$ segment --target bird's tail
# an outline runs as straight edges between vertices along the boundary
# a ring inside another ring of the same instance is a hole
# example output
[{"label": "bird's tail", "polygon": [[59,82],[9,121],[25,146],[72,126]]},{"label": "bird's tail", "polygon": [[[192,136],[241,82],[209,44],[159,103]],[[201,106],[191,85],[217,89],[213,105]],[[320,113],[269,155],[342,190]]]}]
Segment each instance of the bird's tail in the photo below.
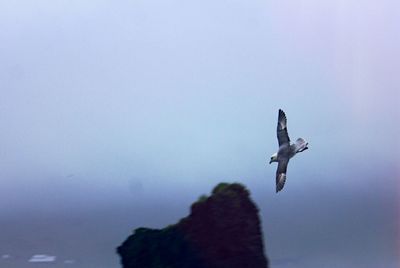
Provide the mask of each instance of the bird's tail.
[{"label": "bird's tail", "polygon": [[296,141],[295,146],[296,144],[296,152],[301,152],[308,149],[308,142],[307,142],[302,138],[298,138]]}]

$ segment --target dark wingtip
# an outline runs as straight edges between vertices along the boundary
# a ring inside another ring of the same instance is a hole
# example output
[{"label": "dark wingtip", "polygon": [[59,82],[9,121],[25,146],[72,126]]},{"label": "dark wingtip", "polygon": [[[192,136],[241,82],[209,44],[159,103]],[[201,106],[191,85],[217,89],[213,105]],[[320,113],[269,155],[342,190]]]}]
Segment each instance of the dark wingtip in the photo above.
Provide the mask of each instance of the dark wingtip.
[{"label": "dark wingtip", "polygon": [[286,114],[285,113],[282,109],[279,109],[279,118],[286,118]]},{"label": "dark wingtip", "polygon": [[278,184],[276,186],[276,193],[277,193],[282,190],[283,187],[279,187],[281,186]]}]

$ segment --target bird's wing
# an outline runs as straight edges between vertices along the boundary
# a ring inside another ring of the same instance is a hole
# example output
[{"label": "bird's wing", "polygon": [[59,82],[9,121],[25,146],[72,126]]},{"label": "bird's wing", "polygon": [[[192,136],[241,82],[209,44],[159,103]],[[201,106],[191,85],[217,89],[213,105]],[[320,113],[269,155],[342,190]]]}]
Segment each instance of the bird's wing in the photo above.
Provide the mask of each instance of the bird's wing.
[{"label": "bird's wing", "polygon": [[279,146],[280,146],[284,144],[290,144],[290,141],[287,130],[287,121],[285,113],[280,109],[279,112],[277,128],[277,134],[278,142]]},{"label": "bird's wing", "polygon": [[282,190],[284,186],[286,179],[286,175],[287,167],[289,160],[289,158],[285,159],[282,159],[279,161],[276,173],[276,192],[278,192]]}]

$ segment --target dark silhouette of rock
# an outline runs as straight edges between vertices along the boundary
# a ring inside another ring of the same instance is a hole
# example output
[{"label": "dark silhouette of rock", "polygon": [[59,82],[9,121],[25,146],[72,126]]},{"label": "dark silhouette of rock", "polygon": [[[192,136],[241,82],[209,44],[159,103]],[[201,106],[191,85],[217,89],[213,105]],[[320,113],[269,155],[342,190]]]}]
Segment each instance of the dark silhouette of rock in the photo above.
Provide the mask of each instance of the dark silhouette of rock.
[{"label": "dark silhouette of rock", "polygon": [[248,190],[240,184],[236,183],[231,184],[221,183],[213,189],[211,196],[203,196],[191,206],[191,212],[189,216],[180,220],[177,224],[158,230],[143,228],[138,228],[122,245],[117,248],[123,267],[128,268],[268,268],[268,261],[264,254],[263,240],[257,208],[250,198]]}]

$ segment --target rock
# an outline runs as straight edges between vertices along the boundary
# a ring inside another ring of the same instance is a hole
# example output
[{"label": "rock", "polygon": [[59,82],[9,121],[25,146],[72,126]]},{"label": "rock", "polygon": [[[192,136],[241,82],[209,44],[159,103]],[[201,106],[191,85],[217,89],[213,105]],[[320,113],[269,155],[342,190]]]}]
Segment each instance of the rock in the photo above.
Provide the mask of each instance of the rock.
[{"label": "rock", "polygon": [[259,268],[268,268],[268,261],[264,254],[263,238],[257,208],[250,198],[248,190],[240,184],[236,183],[231,184],[221,183],[213,189],[210,197],[203,196],[191,206],[191,212],[189,216],[180,220],[177,224],[158,230],[143,228],[138,228],[122,245],[117,248],[123,267],[128,268]]}]

